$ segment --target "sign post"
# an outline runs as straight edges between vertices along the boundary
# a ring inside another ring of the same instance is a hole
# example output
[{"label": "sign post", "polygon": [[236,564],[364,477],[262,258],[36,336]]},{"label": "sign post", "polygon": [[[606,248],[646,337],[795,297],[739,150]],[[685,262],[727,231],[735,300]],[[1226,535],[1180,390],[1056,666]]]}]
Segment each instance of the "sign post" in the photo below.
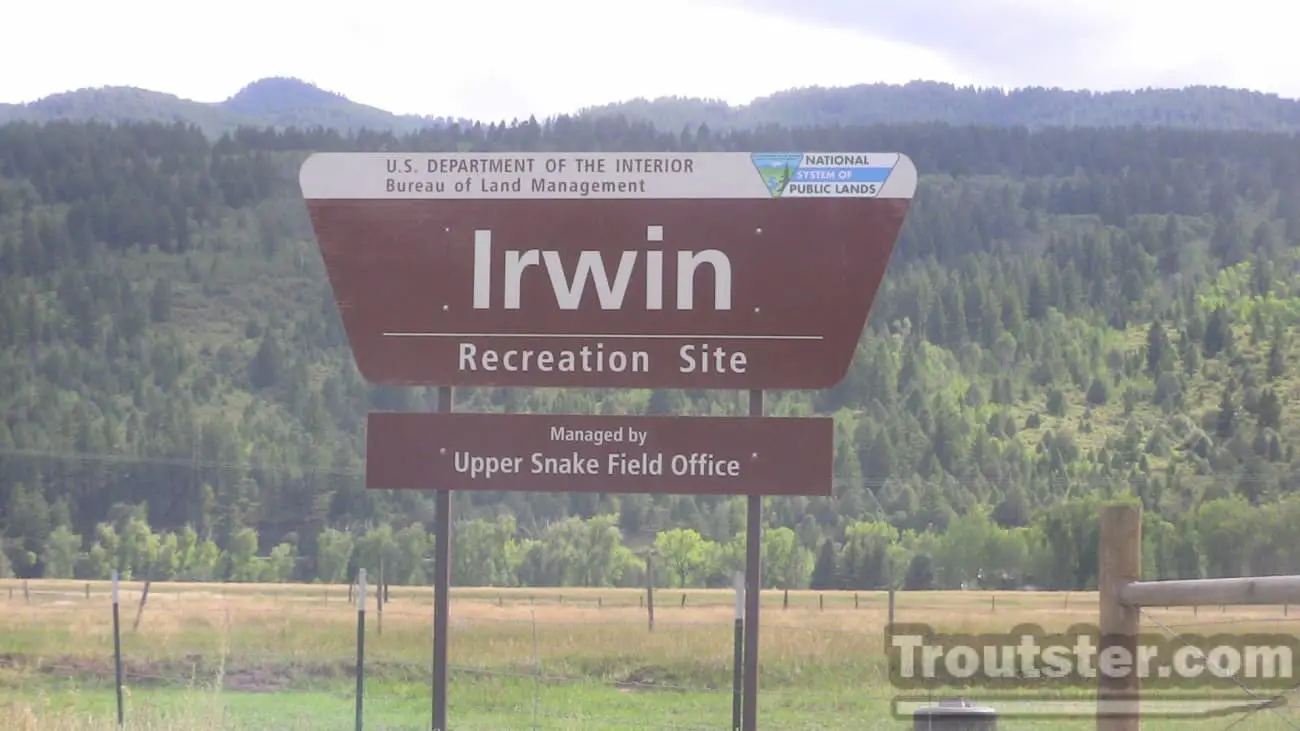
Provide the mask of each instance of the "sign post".
[{"label": "sign post", "polygon": [[[746,529],[745,602],[745,615],[743,623],[744,639],[744,677],[742,697],[742,731],[757,731],[757,715],[759,631],[759,619],[761,592],[762,518],[762,495],[752,493],[748,495]],[[749,416],[756,420],[761,419],[764,411],[763,394],[762,390],[750,390],[749,395]],[[833,442],[831,462],[833,468]]]},{"label": "sign post", "polygon": [[[433,731],[447,731],[447,676],[449,597],[451,564],[450,552],[451,540],[451,491],[446,485],[436,491],[435,520],[434,593],[434,640],[432,678],[432,697]],[[452,387],[444,386],[438,389],[438,411],[449,415],[453,410],[454,393]]]},{"label": "sign post", "polygon": [[[367,439],[368,489],[435,489],[436,497],[433,729],[445,731],[451,489],[748,494],[742,728],[756,730],[762,494],[830,495],[834,427],[829,419],[764,419],[763,389],[830,389],[846,374],[917,185],[917,169],[902,153],[846,153],[319,153],[307,158],[300,171],[300,184],[358,369],[371,384],[439,387],[439,414],[371,414]],[[450,413],[455,386],[749,390],[748,418],[626,417]]]},{"label": "sign post", "polygon": [[734,621],[733,658],[733,706],[732,731],[740,731],[742,725],[743,671],[743,647],[744,639],[743,628],[745,583],[743,573],[737,572],[734,578],[735,604]]}]

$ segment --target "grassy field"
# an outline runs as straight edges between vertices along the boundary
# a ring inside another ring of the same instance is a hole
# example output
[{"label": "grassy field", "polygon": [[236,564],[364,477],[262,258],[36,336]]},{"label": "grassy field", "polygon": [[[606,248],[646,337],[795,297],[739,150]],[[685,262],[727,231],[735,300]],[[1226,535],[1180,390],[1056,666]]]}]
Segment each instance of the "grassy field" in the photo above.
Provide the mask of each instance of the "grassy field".
[{"label": "grassy field", "polygon": [[[449,724],[452,729],[728,729],[731,717],[733,599],[728,591],[662,591],[656,594],[656,627],[650,632],[639,592],[618,589],[454,590],[451,615]],[[121,613],[126,727],[144,729],[353,729],[355,712],[356,613],[343,586],[155,584],[135,629],[141,585],[123,583]],[[788,609],[778,591],[763,595],[759,716],[760,729],[910,729],[891,714],[892,689],[883,650],[888,597],[880,593],[790,593]],[[116,713],[110,592],[106,584],[75,582],[8,582],[0,582],[0,728],[19,730],[112,728]],[[372,594],[367,613],[365,716],[366,729],[426,729],[430,723],[431,588],[394,587],[380,619]],[[897,594],[896,621],[925,623],[946,632],[1007,632],[1022,622],[1054,629],[1096,621],[1096,594],[947,592]],[[1152,609],[1150,615],[1178,633],[1295,632],[1300,614],[1280,607]],[[1093,729],[1095,721],[1003,718],[1000,729]],[[1144,720],[1144,729],[1223,729],[1237,716],[1199,720]],[[1238,728],[1289,729],[1279,713],[1300,724],[1300,714],[1285,710],[1256,712]],[[1231,691],[1233,700],[1251,701],[1245,691]],[[981,691],[967,691],[964,696],[979,701]]]}]

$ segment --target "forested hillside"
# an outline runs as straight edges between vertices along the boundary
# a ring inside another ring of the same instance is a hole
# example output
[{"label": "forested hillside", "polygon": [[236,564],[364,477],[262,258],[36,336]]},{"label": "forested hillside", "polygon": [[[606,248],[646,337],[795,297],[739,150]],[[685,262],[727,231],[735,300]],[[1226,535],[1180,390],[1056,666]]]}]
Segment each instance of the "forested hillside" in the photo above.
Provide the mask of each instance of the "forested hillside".
[{"label": "forested hillside", "polygon": [[[111,568],[156,578],[339,580],[386,555],[387,575],[404,582],[427,582],[432,496],[363,490],[363,423],[367,409],[432,409],[432,391],[369,388],[355,369],[296,185],[297,165],[312,150],[902,150],[923,173],[917,197],[848,379],[827,392],[772,394],[771,413],[833,413],[838,421],[835,497],[770,499],[766,535],[767,585],[863,588],[1023,585],[1083,587],[1096,580],[1096,501],[1125,494],[1147,506],[1148,577],[1161,578],[1300,571],[1299,418],[1300,353],[1300,142],[1292,135],[1240,132],[952,127],[941,124],[678,133],[618,119],[560,119],[548,125],[450,127],[406,136],[245,129],[211,142],[194,126],[13,123],[0,128],[0,500],[4,571],[23,576],[104,576]],[[655,541],[667,567],[660,581],[696,585],[725,583],[743,542],[743,499],[630,495],[457,493],[454,581],[459,584],[625,584],[641,580],[636,551]],[[459,390],[457,409],[624,413],[743,413],[740,393]]]},{"label": "forested hillside", "polygon": [[[705,124],[716,131],[759,128],[767,125],[800,126],[943,123],[966,125],[1045,127],[1116,127],[1140,126],[1183,129],[1282,132],[1300,132],[1300,100],[1246,90],[1211,87],[1102,92],[1039,88],[1012,89],[958,87],[948,83],[917,81],[902,85],[864,84],[846,87],[788,89],[735,106],[714,100],[675,97],[623,101],[575,111],[576,118],[624,117],[676,131]],[[299,79],[277,77],[255,80],[228,99],[215,103],[196,102],[163,92],[129,87],[90,88],[54,94],[27,104],[0,104],[0,123],[19,121],[177,122],[196,125],[213,139],[243,126],[284,127],[322,127],[346,133],[364,128],[402,134],[459,121],[443,116],[400,115],[358,103]]]},{"label": "forested hillside", "polygon": [[618,115],[647,120],[663,128],[675,130],[706,123],[715,129],[750,128],[766,125],[818,126],[925,123],[935,121],[965,125],[1048,127],[1106,127],[1155,126],[1163,128],[1267,131],[1300,131],[1300,101],[1247,90],[1210,87],[1099,92],[1042,87],[1011,89],[963,87],[932,81],[916,81],[900,85],[878,83],[839,87],[790,88],[736,107],[719,101],[684,98],[642,99],[605,105],[582,111],[588,115]]}]

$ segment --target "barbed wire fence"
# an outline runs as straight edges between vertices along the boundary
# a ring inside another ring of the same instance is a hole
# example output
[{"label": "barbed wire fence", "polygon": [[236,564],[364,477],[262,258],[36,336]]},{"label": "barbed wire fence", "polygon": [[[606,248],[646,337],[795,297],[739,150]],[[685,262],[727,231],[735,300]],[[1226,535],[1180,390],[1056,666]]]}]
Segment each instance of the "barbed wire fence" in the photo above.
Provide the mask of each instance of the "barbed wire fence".
[{"label": "barbed wire fence", "polygon": [[[1186,630],[1214,627],[1215,634],[1225,633],[1223,628],[1229,625],[1257,627],[1268,625],[1286,625],[1295,630],[1300,630],[1300,617],[1235,617],[1223,619],[1174,623],[1162,621],[1152,607],[1137,607],[1143,619],[1173,641],[1187,647],[1196,647],[1196,643],[1186,636]],[[1240,711],[1223,725],[1223,731],[1235,728],[1265,711],[1271,712],[1285,727],[1294,731],[1300,731],[1300,722],[1283,713],[1290,704],[1287,697],[1300,692],[1300,682],[1280,692],[1272,691],[1266,694],[1250,687],[1240,676],[1243,669],[1239,667],[1236,671],[1227,676],[1248,700],[1249,708]],[[1205,662],[1210,661],[1204,652],[1198,652],[1198,661]]]},{"label": "barbed wire fence", "polygon": [[[730,727],[731,599],[725,592],[664,591],[654,631],[647,630],[633,591],[538,589],[534,592],[467,589],[453,599],[451,615],[451,716],[457,729],[582,728],[721,729]],[[271,692],[281,699],[298,690],[316,707],[288,721],[312,721],[311,728],[353,728],[349,711],[356,694],[346,687],[357,651],[352,631],[356,607],[346,586],[153,583],[139,626],[133,628],[143,590],[141,581],[122,584],[123,679],[128,717],[180,690],[219,699],[237,728],[284,725],[289,711],[270,711],[232,697]],[[887,679],[882,647],[887,600],[883,593],[801,592],[786,610],[779,590],[765,597],[763,712],[765,717],[828,721],[878,718],[896,694]],[[35,638],[32,652],[0,654],[0,665],[29,664],[32,694],[60,679],[84,688],[111,689],[108,589],[101,581],[0,582],[9,607],[0,623],[10,637]],[[410,728],[426,720],[433,607],[428,587],[395,587],[384,624],[376,622],[374,592],[366,628],[366,729]],[[900,601],[899,614],[911,621],[964,621],[981,614],[984,622],[1013,624],[1028,611],[1089,615],[1097,605],[1082,592],[1060,595],[1036,592],[951,592],[952,597]],[[1288,607],[1253,607],[1231,617],[1220,607],[1143,610],[1148,621],[1176,637],[1184,627],[1300,623]],[[819,673],[844,675],[848,682],[832,685],[799,679]],[[1243,686],[1243,693],[1261,703],[1268,698]],[[94,627],[82,637],[67,629]]]},{"label": "barbed wire fence", "polygon": [[[732,689],[725,680],[731,622],[673,618],[664,608],[652,632],[626,616],[639,610],[632,601],[608,601],[601,596],[576,600],[552,594],[546,599],[517,597],[511,602],[457,601],[451,616],[452,645],[479,646],[486,635],[490,644],[522,646],[512,639],[526,638],[527,654],[515,655],[497,650],[495,663],[452,662],[449,669],[468,691],[453,694],[452,714],[467,716],[456,728],[519,728],[521,717],[536,729],[573,726],[681,729],[729,728]],[[276,692],[310,689],[315,678],[345,674],[351,661],[347,622],[353,607],[341,594],[331,602],[306,585],[311,594],[262,595],[259,605],[247,603],[241,591],[211,598],[218,585],[196,588],[155,584],[138,630],[129,629],[142,586],[136,582],[122,591],[124,679],[128,707],[146,700],[153,690]],[[59,621],[80,621],[90,611],[107,623],[105,588],[97,583],[90,592],[38,582],[10,601],[29,608],[27,626],[11,627],[32,637],[41,625],[61,636]],[[411,658],[411,646],[384,645],[380,628],[368,622],[367,677],[395,681],[398,692],[383,682],[367,687],[367,707],[383,716],[386,703],[404,701],[403,683],[428,687],[430,664]],[[111,682],[112,668],[83,661],[90,656],[108,657],[107,643],[101,653],[88,653],[84,644],[51,649],[34,669],[40,676],[78,678],[98,688]],[[431,628],[428,603],[413,592],[399,592],[396,598],[404,606],[386,630],[400,643]],[[585,660],[594,665],[605,664],[605,654],[618,658],[621,669],[588,667],[570,657],[557,657],[561,646],[581,649],[583,637],[602,639],[639,632],[646,637],[626,648],[603,646]],[[317,645],[309,649],[270,652],[256,640],[289,624],[310,628]],[[830,707],[850,700],[841,694],[816,694],[773,687],[764,691],[764,704],[780,704],[785,696],[803,706],[819,701]],[[692,666],[712,666],[722,683],[683,678],[663,666],[687,659]],[[590,615],[604,611],[626,615],[616,619],[563,619],[538,615],[559,610]],[[207,630],[200,642],[175,631],[175,624],[193,622]],[[336,685],[318,692],[342,704],[354,696]],[[728,606],[713,602],[686,606],[688,616]],[[653,692],[657,699],[691,697],[691,703],[631,700]],[[696,639],[709,634],[719,645],[709,654]],[[481,612],[503,609],[519,616],[483,618]],[[856,702],[889,700],[884,690],[866,699],[856,693]],[[472,685],[487,681],[492,692],[474,692]],[[862,632],[830,629],[833,633],[864,637]],[[808,630],[785,626],[781,632],[809,634]],[[367,728],[385,728],[382,723],[366,723]]]}]

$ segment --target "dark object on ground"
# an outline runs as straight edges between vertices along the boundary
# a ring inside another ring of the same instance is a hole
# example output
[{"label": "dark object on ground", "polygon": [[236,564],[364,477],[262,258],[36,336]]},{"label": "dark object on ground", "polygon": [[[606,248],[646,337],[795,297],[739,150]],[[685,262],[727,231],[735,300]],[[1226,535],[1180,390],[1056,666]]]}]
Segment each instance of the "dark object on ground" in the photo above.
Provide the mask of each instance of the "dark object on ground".
[{"label": "dark object on ground", "polygon": [[913,714],[913,731],[997,731],[997,712],[992,708],[973,705],[964,699],[943,699],[937,705],[919,708]]}]

